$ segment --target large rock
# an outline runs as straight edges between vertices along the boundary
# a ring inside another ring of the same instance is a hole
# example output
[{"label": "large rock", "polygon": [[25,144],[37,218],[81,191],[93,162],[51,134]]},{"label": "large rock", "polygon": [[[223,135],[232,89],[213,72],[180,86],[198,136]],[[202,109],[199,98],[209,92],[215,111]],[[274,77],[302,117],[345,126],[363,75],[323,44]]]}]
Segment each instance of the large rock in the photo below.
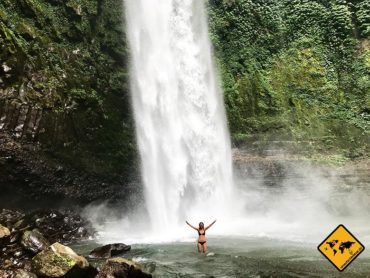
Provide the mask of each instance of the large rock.
[{"label": "large rock", "polygon": [[25,249],[35,254],[42,251],[46,249],[51,245],[48,241],[38,230],[35,229],[31,231],[26,231],[24,232],[22,237],[21,244]]},{"label": "large rock", "polygon": [[153,276],[148,273],[144,272],[142,266],[139,264],[124,258],[110,258],[103,267],[100,272],[96,277],[97,278],[149,278]]},{"label": "large rock", "polygon": [[10,232],[8,228],[3,226],[0,224],[0,239],[1,239],[10,235]]},{"label": "large rock", "polygon": [[36,278],[38,277],[34,274],[24,270],[20,269],[16,270],[15,270],[13,278]]},{"label": "large rock", "polygon": [[131,250],[131,246],[120,243],[116,243],[114,244],[110,244],[96,248],[92,251],[90,252],[89,257],[92,258],[109,258],[113,256],[117,256]]},{"label": "large rock", "polygon": [[0,270],[0,277],[3,278],[36,278],[38,277],[34,274],[29,272],[22,269],[17,269],[15,270]]},{"label": "large rock", "polygon": [[[72,249],[59,243],[53,243],[50,247],[36,255],[32,260],[32,270],[35,274],[39,276],[54,277],[65,277],[63,276],[72,277],[89,277],[89,275],[84,275],[84,272],[90,271],[89,264],[85,258],[76,254]],[[76,275],[71,275],[72,272]]]},{"label": "large rock", "polygon": [[17,268],[28,270],[31,268],[31,259],[36,254],[48,248],[49,243],[59,242],[65,244],[91,235],[93,230],[88,222],[72,211],[62,212],[54,210],[38,210],[25,214],[21,212],[12,210],[0,209],[0,223],[5,227],[0,229],[5,236],[10,230],[10,235],[0,239],[0,267],[7,266],[13,269]]}]

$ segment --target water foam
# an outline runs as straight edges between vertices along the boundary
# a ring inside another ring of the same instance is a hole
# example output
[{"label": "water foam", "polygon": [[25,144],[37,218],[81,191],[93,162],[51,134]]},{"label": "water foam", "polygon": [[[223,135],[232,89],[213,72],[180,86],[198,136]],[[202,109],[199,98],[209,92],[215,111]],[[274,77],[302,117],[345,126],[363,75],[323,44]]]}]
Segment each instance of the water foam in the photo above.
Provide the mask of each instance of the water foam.
[{"label": "water foam", "polygon": [[[327,178],[314,168],[305,166],[300,170],[297,164],[287,170],[301,178],[297,181],[282,181],[280,194],[273,188],[264,188],[263,183],[253,179],[242,181],[242,186],[236,188],[232,175],[232,163],[230,143],[222,97],[212,59],[212,51],[208,34],[204,0],[125,0],[128,36],[132,58],[131,69],[131,87],[136,126],[137,139],[141,157],[143,183],[145,188],[145,204],[137,204],[138,210],[130,211],[116,215],[114,211],[107,209],[103,205],[85,209],[100,234],[100,242],[124,241],[125,243],[184,242],[195,241],[196,232],[185,225],[185,219],[196,225],[200,220],[208,224],[216,217],[218,221],[206,235],[242,237],[253,237],[319,242],[339,223],[347,224],[366,241],[370,241],[367,235],[370,228],[367,223],[369,207],[369,196],[359,191],[339,193],[335,185],[341,182]],[[99,226],[103,214],[105,221]]]},{"label": "water foam", "polygon": [[141,157],[143,182],[145,187],[145,199],[153,233],[162,234],[171,227],[184,223],[184,219],[211,219],[215,217],[222,217],[230,206],[230,198],[233,186],[231,149],[221,91],[219,87],[213,63],[205,10],[204,1],[194,0],[126,0],[126,14],[129,38],[132,56],[131,79],[131,87],[137,134],[137,140]]}]

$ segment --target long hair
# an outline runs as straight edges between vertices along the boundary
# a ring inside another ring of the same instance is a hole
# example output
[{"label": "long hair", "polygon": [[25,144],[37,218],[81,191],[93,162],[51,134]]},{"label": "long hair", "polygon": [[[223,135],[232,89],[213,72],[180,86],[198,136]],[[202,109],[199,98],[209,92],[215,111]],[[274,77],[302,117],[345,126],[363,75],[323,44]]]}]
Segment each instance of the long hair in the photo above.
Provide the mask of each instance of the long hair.
[{"label": "long hair", "polygon": [[199,228],[202,229],[204,229],[204,223],[202,222],[199,223]]}]

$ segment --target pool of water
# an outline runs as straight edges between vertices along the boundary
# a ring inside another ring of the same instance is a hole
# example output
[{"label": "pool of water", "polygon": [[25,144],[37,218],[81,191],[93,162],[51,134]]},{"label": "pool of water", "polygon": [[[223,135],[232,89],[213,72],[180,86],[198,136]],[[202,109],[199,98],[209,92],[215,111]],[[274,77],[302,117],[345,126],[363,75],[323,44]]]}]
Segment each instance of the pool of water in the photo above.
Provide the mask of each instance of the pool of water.
[{"label": "pool of water", "polygon": [[[84,255],[100,244],[121,242],[132,245],[132,250],[124,256],[140,263],[156,277],[370,277],[370,216],[370,173],[367,166],[360,169],[349,170],[325,168],[297,162],[270,164],[272,173],[262,171],[269,168],[265,164],[259,168],[255,165],[243,164],[237,170],[238,197],[245,201],[243,207],[236,209],[225,219],[213,214],[208,220],[200,215],[199,219],[209,223],[216,217],[218,222],[207,232],[208,254],[198,254],[196,246],[196,233],[185,224],[185,219],[172,227],[165,227],[159,235],[154,235],[148,227],[148,221],[141,221],[136,213],[131,219],[125,213],[123,217],[109,217],[110,210],[89,208],[89,215],[101,215],[104,224],[95,226],[100,235],[95,242],[86,242],[72,247],[78,252]],[[343,272],[339,272],[316,248],[339,224],[344,224],[365,246],[365,251]],[[99,222],[97,218],[91,218],[95,225]],[[99,265],[102,261],[92,262]]]},{"label": "pool of water", "polygon": [[[140,263],[156,277],[370,277],[370,253],[366,250],[342,273],[336,270],[317,250],[317,246],[311,243],[284,241],[265,238],[213,238],[208,238],[209,249],[206,255],[197,253],[195,242],[180,242],[164,244],[133,244],[130,252],[126,253],[124,257],[131,259]],[[98,244],[92,242],[86,242],[72,247],[79,253],[86,255]],[[99,265],[102,261],[96,261],[92,264]]]}]

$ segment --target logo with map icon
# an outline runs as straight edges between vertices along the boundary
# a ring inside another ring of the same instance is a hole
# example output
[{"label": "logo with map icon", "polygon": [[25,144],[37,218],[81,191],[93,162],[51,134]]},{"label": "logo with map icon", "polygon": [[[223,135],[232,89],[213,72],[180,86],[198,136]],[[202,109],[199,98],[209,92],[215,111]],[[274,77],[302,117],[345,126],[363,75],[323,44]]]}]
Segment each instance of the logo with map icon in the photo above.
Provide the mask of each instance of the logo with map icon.
[{"label": "logo with map icon", "polygon": [[318,250],[341,272],[363,252],[365,248],[357,238],[347,229],[343,225],[339,225],[318,247]]}]

